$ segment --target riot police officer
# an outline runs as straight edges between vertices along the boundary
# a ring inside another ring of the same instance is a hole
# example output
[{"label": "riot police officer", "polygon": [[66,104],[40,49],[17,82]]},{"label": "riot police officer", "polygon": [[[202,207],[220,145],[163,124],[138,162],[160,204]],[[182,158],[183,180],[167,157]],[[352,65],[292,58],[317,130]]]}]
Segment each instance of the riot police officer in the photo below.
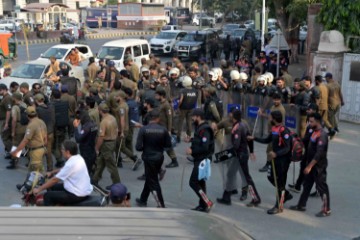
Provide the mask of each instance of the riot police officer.
[{"label": "riot police officer", "polygon": [[162,194],[161,188],[159,182],[158,175],[161,171],[161,167],[164,161],[164,155],[163,153],[166,148],[171,148],[171,141],[170,136],[166,128],[159,124],[160,120],[160,114],[159,110],[152,110],[150,113],[150,123],[140,129],[137,140],[136,145],[136,151],[143,151],[142,157],[145,167],[145,175],[146,177],[144,187],[140,197],[136,199],[137,206],[146,206],[148,198],[150,193],[152,193],[159,207],[164,208],[165,206],[164,200]]}]

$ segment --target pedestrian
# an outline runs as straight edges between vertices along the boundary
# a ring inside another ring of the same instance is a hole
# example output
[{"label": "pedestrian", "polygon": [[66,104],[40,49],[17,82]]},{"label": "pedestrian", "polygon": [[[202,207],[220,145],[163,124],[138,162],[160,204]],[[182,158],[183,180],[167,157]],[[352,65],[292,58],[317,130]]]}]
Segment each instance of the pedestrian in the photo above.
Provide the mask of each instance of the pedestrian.
[{"label": "pedestrian", "polygon": [[140,197],[136,199],[137,206],[147,206],[147,201],[150,193],[152,193],[157,203],[158,207],[165,208],[165,204],[163,198],[158,176],[161,170],[161,167],[164,161],[164,150],[171,147],[171,141],[170,136],[166,128],[159,124],[160,120],[160,114],[159,110],[154,110],[150,112],[150,120],[149,124],[141,128],[138,135],[136,145],[136,151],[142,151],[142,160],[144,161],[145,169],[145,178],[146,176],[144,187]]},{"label": "pedestrian", "polygon": [[328,134],[324,130],[322,126],[322,119],[320,113],[314,113],[309,116],[309,124],[313,131],[311,135],[309,133],[308,138],[307,153],[306,157],[307,165],[304,171],[305,176],[304,185],[303,183],[304,188],[299,200],[298,204],[290,207],[290,209],[300,211],[306,211],[306,204],[312,187],[315,181],[316,187],[319,192],[323,202],[323,206],[321,211],[315,215],[318,217],[325,217],[331,215],[329,189],[326,181],[327,175],[327,171],[326,171],[328,163],[327,155],[328,147]]},{"label": "pedestrian", "polygon": [[[12,146],[13,146],[17,147],[20,143],[24,137],[25,132],[28,121],[24,123],[21,118],[21,112],[25,110],[26,110],[26,104],[22,101],[22,97],[21,93],[15,93],[12,95],[13,103],[11,111],[11,122],[12,120],[11,126]],[[11,162],[6,168],[9,169],[15,169],[19,160],[19,158],[15,157],[16,158],[12,157]]]},{"label": "pedestrian", "polygon": [[110,190],[109,197],[111,201],[112,204],[110,205],[113,207],[131,207],[131,201],[130,203],[131,198],[131,194],[128,191],[126,186],[120,183],[118,183],[112,185]]},{"label": "pedestrian", "polygon": [[99,31],[102,27],[102,18],[100,15],[98,18],[98,25]]},{"label": "pedestrian", "polygon": [[[156,91],[155,97],[160,103],[159,109],[160,111],[160,120],[159,124],[165,127],[170,135],[171,135],[172,123],[172,116],[173,116],[171,107],[169,103],[166,98],[166,94],[165,90],[161,89],[160,89]],[[174,151],[173,147],[168,148],[166,151],[168,155],[171,159],[171,163],[168,164],[164,167],[168,168],[171,168],[178,167],[178,163],[175,151]]]},{"label": "pedestrian", "polygon": [[94,167],[96,159],[96,153],[95,149],[96,139],[98,131],[98,128],[95,122],[90,118],[89,113],[85,110],[78,110],[76,114],[75,121],[74,119],[73,125],[75,129],[74,134],[76,142],[79,144],[80,155],[84,158],[89,175],[92,176],[94,172]]},{"label": "pedestrian", "polygon": [[[119,183],[120,181],[120,177],[117,169],[116,164],[114,157],[117,135],[118,137],[118,128],[116,120],[109,112],[110,110],[106,103],[101,103],[98,108],[102,119],[100,124],[99,135],[96,144],[95,148],[97,155],[96,165],[96,169],[92,179],[93,183],[97,185],[99,180],[100,180],[104,169],[106,166],[111,176],[112,184]],[[110,185],[105,188],[110,189]]]},{"label": "pedestrian", "polygon": [[[214,135],[212,130],[210,126],[206,123],[205,118],[205,114],[203,110],[199,109],[194,109],[192,115],[192,119],[195,126],[195,130],[194,135],[191,141],[191,146],[186,150],[186,154],[191,156],[193,158],[194,164],[192,172],[190,177],[189,184],[190,186],[199,198],[199,202],[198,206],[191,210],[205,212],[209,212],[213,206],[213,202],[207,197],[206,181],[203,179],[199,179],[199,168],[200,164],[203,160],[207,159],[211,160],[213,154],[215,150],[214,141]],[[183,141],[190,142],[190,137],[188,137]]]},{"label": "pedestrian", "polygon": [[[43,157],[46,153],[47,137],[47,131],[46,124],[42,120],[38,118],[35,106],[30,106],[26,108],[26,113],[29,119],[29,122],[26,129],[24,138],[14,151],[10,154],[15,157],[26,147],[28,147],[29,151],[30,162],[28,168],[29,172],[33,171],[44,172],[43,161]],[[21,189],[22,185],[17,185],[17,189]]]},{"label": "pedestrian", "polygon": [[2,99],[0,103],[0,120],[1,134],[1,138],[3,142],[5,150],[5,158],[7,159],[11,159],[10,153],[12,145],[11,130],[11,115],[12,105],[13,101],[11,96],[8,92],[8,89],[6,85],[2,83],[0,83],[0,96],[2,96]]},{"label": "pedestrian", "polygon": [[[264,139],[255,137],[255,141],[262,143],[272,143],[272,151],[269,152],[269,159],[274,162],[269,166],[268,171],[268,179],[272,185],[276,187],[276,202],[273,208],[270,209],[266,212],[269,214],[277,214],[282,212],[282,205],[287,201],[291,200],[294,197],[285,189],[288,169],[290,164],[290,155],[291,151],[290,146],[290,132],[283,124],[283,114],[279,111],[273,111],[270,115],[269,120],[272,126],[270,134]],[[249,136],[248,139],[252,139]]]},{"label": "pedestrian", "polygon": [[31,106],[35,104],[32,93],[29,89],[29,84],[26,82],[24,82],[20,84],[20,91],[23,95],[23,101],[27,106]]},{"label": "pedestrian", "polygon": [[43,95],[39,94],[38,94],[34,97],[36,105],[36,109],[39,119],[43,120],[45,122],[47,129],[47,138],[46,153],[47,167],[47,171],[52,171],[53,169],[53,163],[52,148],[54,141],[55,116],[55,111],[53,106],[51,105],[47,105],[44,103],[44,99]]},{"label": "pedestrian", "polygon": [[85,101],[87,110],[91,120],[97,125],[97,126],[99,130],[100,124],[100,115],[97,107],[95,107],[95,105],[96,103],[94,98],[89,96],[90,97],[86,97]]},{"label": "pedestrian", "polygon": [[177,130],[177,142],[179,143],[181,140],[181,135],[183,128],[183,124],[185,118],[186,121],[186,132],[187,136],[191,136],[192,128],[191,113],[192,111],[196,106],[198,96],[197,95],[197,90],[192,87],[192,79],[188,76],[184,76],[182,81],[182,85],[183,87],[180,91],[179,107],[178,107],[180,112]]}]

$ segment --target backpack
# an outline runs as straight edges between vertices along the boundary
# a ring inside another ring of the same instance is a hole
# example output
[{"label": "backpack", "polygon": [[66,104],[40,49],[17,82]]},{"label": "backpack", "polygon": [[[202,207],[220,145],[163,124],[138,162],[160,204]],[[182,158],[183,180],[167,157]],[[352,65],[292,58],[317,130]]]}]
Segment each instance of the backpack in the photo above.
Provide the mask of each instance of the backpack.
[{"label": "backpack", "polygon": [[24,126],[27,125],[28,125],[29,121],[26,111],[26,108],[20,105],[19,104],[20,112],[20,124]]},{"label": "backpack", "polygon": [[280,129],[281,134],[279,135],[280,137],[280,141],[282,141],[282,133],[287,129],[289,133],[290,139],[291,144],[290,149],[291,154],[290,159],[293,162],[298,162],[302,160],[304,156],[304,147],[303,143],[301,139],[296,133],[292,131],[287,128],[282,128],[283,130]]}]

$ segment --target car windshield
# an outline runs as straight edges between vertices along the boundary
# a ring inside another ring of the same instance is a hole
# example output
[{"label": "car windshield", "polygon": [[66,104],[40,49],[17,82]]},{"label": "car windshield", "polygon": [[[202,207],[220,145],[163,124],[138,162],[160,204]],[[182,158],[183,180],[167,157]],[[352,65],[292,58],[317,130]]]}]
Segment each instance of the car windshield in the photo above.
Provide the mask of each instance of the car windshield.
[{"label": "car windshield", "polygon": [[245,34],[246,30],[237,30],[233,32],[233,36],[236,37],[243,37]]},{"label": "car windshield", "polygon": [[47,50],[42,56],[42,58],[51,58],[49,57],[53,56],[57,59],[61,59],[64,58],[65,54],[67,53],[68,49],[64,48],[51,48]]},{"label": "car windshield", "polygon": [[35,64],[22,64],[12,72],[10,76],[13,77],[21,78],[34,79],[40,79],[44,71],[45,67],[45,65]]},{"label": "car windshield", "polygon": [[123,55],[124,49],[123,47],[119,47],[103,46],[100,50],[98,54],[98,58],[103,58],[111,60],[119,60],[121,59]]},{"label": "car windshield", "polygon": [[204,35],[202,34],[191,33],[186,35],[185,36],[183,39],[183,41],[195,42],[199,42],[204,40]]},{"label": "car windshield", "polygon": [[172,39],[176,38],[177,33],[173,32],[160,32],[156,37],[156,38],[161,39]]}]

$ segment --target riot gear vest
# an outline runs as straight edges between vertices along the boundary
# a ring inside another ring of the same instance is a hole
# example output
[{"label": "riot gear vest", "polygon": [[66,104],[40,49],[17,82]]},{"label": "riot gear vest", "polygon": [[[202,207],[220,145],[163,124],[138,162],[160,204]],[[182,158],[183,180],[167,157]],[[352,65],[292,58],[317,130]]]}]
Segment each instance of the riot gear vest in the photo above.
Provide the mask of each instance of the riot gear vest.
[{"label": "riot gear vest", "polygon": [[182,88],[181,94],[183,95],[183,99],[182,103],[179,108],[182,110],[190,110],[194,108],[195,108],[198,97],[197,92],[198,91],[193,88],[184,88],[183,90]]}]

